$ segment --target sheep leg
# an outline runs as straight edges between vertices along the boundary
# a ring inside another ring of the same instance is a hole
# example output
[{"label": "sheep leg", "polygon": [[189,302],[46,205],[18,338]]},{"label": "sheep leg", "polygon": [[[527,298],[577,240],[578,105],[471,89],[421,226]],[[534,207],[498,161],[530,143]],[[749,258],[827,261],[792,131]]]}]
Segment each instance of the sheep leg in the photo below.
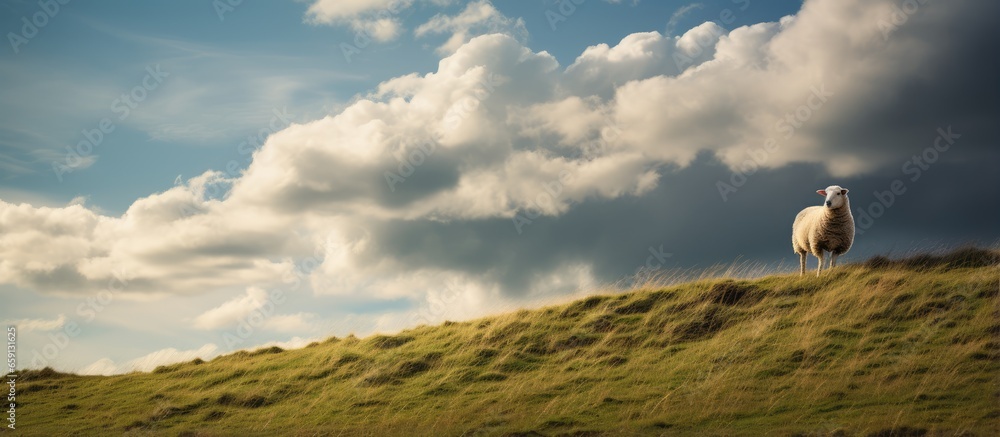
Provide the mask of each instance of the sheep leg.
[{"label": "sheep leg", "polygon": [[800,276],[804,276],[806,270],[807,254],[806,252],[803,252],[799,253],[800,257]]},{"label": "sheep leg", "polygon": [[823,267],[825,261],[825,257],[823,252],[821,250],[817,255],[817,256],[819,260],[817,271],[817,277],[819,277]]},{"label": "sheep leg", "polygon": [[836,266],[837,259],[839,254],[833,253],[831,257],[831,262],[830,267],[831,269]]}]

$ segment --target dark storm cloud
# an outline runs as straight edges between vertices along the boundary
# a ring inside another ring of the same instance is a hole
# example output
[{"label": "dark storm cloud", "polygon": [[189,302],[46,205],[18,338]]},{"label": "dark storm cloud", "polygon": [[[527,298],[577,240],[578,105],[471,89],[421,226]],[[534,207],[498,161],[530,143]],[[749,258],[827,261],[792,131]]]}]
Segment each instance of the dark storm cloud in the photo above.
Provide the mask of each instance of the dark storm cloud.
[{"label": "dark storm cloud", "polygon": [[[378,241],[365,256],[371,261],[391,255],[409,269],[431,268],[469,272],[502,283],[507,293],[520,296],[530,289],[532,281],[566,263],[592,263],[598,279],[608,283],[635,273],[639,268],[706,268],[716,264],[744,260],[794,265],[796,258],[791,251],[791,221],[801,209],[822,202],[815,191],[835,183],[849,188],[853,212],[861,230],[846,261],[858,261],[889,250],[930,249],[938,242],[991,244],[1000,238],[1000,172],[992,171],[993,164],[985,160],[958,164],[936,162],[914,180],[898,168],[886,168],[879,177],[831,178],[818,166],[802,164],[756,173],[724,202],[716,190],[716,182],[731,175],[728,168],[705,154],[685,169],[664,175],[658,188],[644,196],[587,202],[558,217],[541,217],[523,226],[521,235],[510,218],[443,223],[431,221],[391,221],[377,227]],[[906,184],[902,195],[886,195],[895,179]],[[878,218],[863,221],[859,209],[878,212]],[[959,143],[951,151],[960,162],[965,154]],[[993,162],[1000,162],[1000,153],[990,153]],[[654,253],[671,253],[661,260]]]},{"label": "dark storm cloud", "polygon": [[[995,78],[1000,77],[1000,60],[990,54],[1000,50],[1000,31],[993,17],[1000,16],[1000,3],[974,4],[965,2],[923,5],[887,36],[887,52],[918,53],[910,58],[897,56],[887,59],[912,61],[889,63],[892,74],[876,76],[876,83],[856,83],[853,89],[842,90],[824,110],[836,113],[817,126],[807,125],[803,128],[822,140],[823,147],[874,158],[902,158],[918,147],[929,145],[935,128],[951,125],[964,134],[962,140],[964,153],[947,155],[944,159],[982,159],[988,156],[983,153],[995,150],[1000,140],[1000,125],[994,121],[1000,119],[1000,89]],[[874,58],[845,61],[877,64],[882,60],[877,52]]]}]

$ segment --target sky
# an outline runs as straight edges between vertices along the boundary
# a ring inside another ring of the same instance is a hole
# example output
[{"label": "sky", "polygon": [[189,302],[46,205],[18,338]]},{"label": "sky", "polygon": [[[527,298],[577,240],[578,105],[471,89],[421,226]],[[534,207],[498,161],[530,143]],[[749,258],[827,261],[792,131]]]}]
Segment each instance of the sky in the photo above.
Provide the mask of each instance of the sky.
[{"label": "sky", "polygon": [[0,28],[6,36],[0,64],[0,321],[18,327],[19,366],[108,375],[263,346],[298,347],[330,336],[365,335],[565,301],[649,271],[692,271],[742,261],[792,270],[791,224],[797,211],[822,201],[815,191],[836,184],[847,188],[859,232],[844,261],[966,244],[995,245],[1000,239],[1000,150],[1000,89],[997,85],[1000,4],[905,0],[707,1],[595,0],[322,0],[267,2],[0,1]]}]

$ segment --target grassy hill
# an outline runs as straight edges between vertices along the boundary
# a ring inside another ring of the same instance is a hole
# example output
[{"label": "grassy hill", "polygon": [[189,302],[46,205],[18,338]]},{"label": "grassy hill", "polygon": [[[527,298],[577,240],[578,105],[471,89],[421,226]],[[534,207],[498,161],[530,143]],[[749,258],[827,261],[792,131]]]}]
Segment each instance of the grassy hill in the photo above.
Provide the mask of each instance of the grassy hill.
[{"label": "grassy hill", "polygon": [[333,338],[298,350],[267,349],[163,367],[153,372],[104,377],[65,375],[48,370],[24,372],[19,388],[18,431],[28,435],[95,434],[178,435],[689,435],[1000,435],[1000,251],[967,249],[947,254],[892,261],[881,257],[835,269],[821,277],[785,275],[752,280],[708,279],[676,286],[589,297],[569,304],[463,322],[416,328],[393,336]]}]

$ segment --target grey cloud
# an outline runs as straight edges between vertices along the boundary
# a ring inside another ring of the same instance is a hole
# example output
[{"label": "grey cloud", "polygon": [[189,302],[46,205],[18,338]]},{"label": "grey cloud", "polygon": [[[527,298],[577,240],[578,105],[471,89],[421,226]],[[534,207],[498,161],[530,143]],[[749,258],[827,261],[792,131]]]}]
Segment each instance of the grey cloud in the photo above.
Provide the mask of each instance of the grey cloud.
[{"label": "grey cloud", "polygon": [[[764,170],[750,177],[744,186],[724,203],[714,184],[732,174],[723,164],[704,153],[690,167],[664,175],[660,185],[645,196],[589,201],[558,217],[541,217],[524,226],[520,235],[509,218],[443,223],[426,220],[384,222],[372,227],[376,242],[362,257],[364,263],[392,257],[404,270],[435,269],[463,271],[501,284],[505,293],[520,297],[530,292],[533,281],[569,262],[592,263],[597,280],[609,283],[633,274],[642,267],[703,268],[740,259],[792,267],[796,261],[790,241],[792,219],[798,211],[821,201],[814,191],[835,182],[849,188],[855,219],[859,221],[858,208],[866,209],[877,200],[872,193],[888,191],[893,180],[900,179],[909,187],[864,233],[857,236],[855,246],[845,259],[854,262],[889,250],[932,249],[939,242],[990,244],[1000,239],[1000,203],[993,201],[1000,196],[1000,177],[988,163],[960,164],[938,163],[915,182],[897,169],[886,168],[882,177],[830,178],[816,164],[796,164],[774,170]],[[661,249],[673,255],[663,261],[650,254]],[[1000,153],[992,153],[993,160],[1000,159]]]},{"label": "grey cloud", "polygon": [[[805,130],[820,139],[828,149],[885,162],[905,156],[931,144],[935,128],[953,125],[956,132],[967,133],[962,140],[963,158],[980,159],[995,148],[1000,138],[1000,126],[994,120],[1000,119],[1000,88],[993,83],[1000,74],[1000,61],[987,54],[997,52],[1000,33],[991,18],[1000,14],[1000,5],[954,2],[946,4],[926,4],[888,37],[886,52],[904,51],[919,54],[911,57],[893,56],[897,62],[884,65],[892,72],[871,77],[875,81],[852,84],[852,88],[838,90],[829,105],[830,116],[815,124],[806,124]],[[867,58],[844,60],[859,63],[878,63],[885,52],[878,52]],[[945,155],[942,159],[956,159],[957,155]]]}]

